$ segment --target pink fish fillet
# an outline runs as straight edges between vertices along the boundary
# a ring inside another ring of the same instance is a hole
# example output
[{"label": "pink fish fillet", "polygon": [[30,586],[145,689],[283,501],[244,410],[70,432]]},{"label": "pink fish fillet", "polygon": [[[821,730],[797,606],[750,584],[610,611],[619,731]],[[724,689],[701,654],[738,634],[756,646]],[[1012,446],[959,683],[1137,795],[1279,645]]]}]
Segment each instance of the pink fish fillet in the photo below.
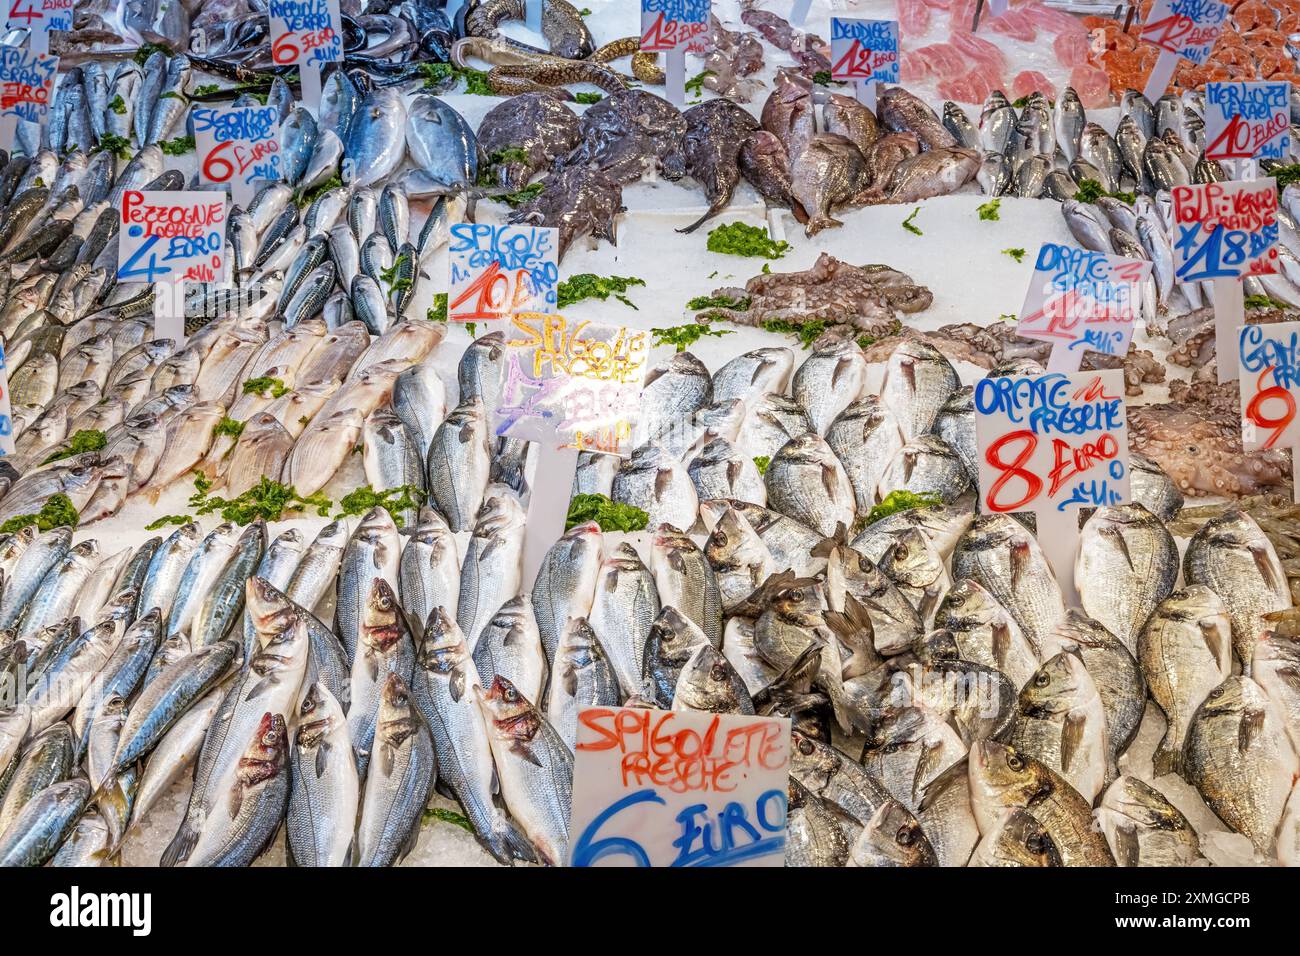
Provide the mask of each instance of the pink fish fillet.
[{"label": "pink fish fillet", "polygon": [[1040,92],[1053,102],[1056,98],[1056,89],[1053,83],[1041,72],[1033,71],[1023,71],[1015,76],[1012,82],[1012,99],[1020,99],[1035,91]]},{"label": "pink fish fillet", "polygon": [[1085,109],[1091,109],[1109,105],[1111,97],[1109,79],[1105,71],[1085,63],[1077,65],[1071,71],[1070,84],[1076,91]]},{"label": "pink fish fillet", "polygon": [[1023,42],[1032,42],[1036,35],[1037,29],[1033,21],[1022,10],[1009,10],[1005,15],[988,20],[988,25],[992,31]]},{"label": "pink fish fillet", "polygon": [[898,0],[899,29],[903,36],[916,37],[922,36],[929,30],[931,18],[930,7],[922,0]]},{"label": "pink fish fillet", "polygon": [[1064,67],[1070,68],[1087,63],[1090,50],[1090,45],[1087,33],[1062,33],[1053,41],[1053,47],[1059,63]]}]

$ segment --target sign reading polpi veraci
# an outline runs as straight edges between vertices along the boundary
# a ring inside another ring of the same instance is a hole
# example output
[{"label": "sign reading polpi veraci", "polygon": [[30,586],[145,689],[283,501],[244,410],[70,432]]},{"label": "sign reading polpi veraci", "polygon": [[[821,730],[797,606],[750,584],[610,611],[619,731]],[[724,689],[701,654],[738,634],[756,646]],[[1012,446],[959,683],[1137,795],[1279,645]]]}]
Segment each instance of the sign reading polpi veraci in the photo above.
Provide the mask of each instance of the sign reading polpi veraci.
[{"label": "sign reading polpi veraci", "polygon": [[678,867],[709,866],[783,866],[791,737],[789,719],[642,708],[585,708],[578,715],[570,825],[571,866],[607,866]]}]

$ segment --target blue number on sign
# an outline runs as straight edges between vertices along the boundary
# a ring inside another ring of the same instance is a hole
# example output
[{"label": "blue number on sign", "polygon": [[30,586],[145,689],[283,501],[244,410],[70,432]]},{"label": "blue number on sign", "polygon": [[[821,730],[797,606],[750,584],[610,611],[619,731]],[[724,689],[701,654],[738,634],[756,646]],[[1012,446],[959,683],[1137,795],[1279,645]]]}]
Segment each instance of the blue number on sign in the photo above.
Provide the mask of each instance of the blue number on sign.
[{"label": "blue number on sign", "polygon": [[[148,264],[142,267],[136,265],[157,242],[158,237],[150,237],[125,263],[119,266],[118,275],[119,280],[127,279],[139,276],[146,282],[153,282],[157,277],[165,275],[172,271],[169,267],[158,267],[156,254],[149,254]],[[139,229],[138,225],[132,229]]]}]

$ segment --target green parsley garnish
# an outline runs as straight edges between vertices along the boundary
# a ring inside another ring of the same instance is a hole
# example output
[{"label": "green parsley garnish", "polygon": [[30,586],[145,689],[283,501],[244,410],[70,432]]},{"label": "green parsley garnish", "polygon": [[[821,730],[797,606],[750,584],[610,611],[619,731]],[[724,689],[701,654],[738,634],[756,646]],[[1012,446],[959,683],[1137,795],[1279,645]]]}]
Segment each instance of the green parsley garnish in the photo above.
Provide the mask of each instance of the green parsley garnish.
[{"label": "green parsley garnish", "polygon": [[265,398],[269,390],[271,398],[279,398],[289,390],[288,386],[279,378],[268,376],[251,378],[244,382],[242,388],[243,394],[256,394]]},{"label": "green parsley garnish", "polygon": [[653,346],[672,344],[678,352],[685,351],[689,346],[704,336],[720,337],[727,334],[734,334],[733,330],[714,330],[706,323],[695,322],[667,328],[652,328],[651,331],[654,336]]},{"label": "green parsley garnish", "polygon": [[443,808],[427,808],[423,811],[422,826],[433,821],[447,823],[461,828],[472,834],[475,832],[473,825],[466,816],[455,811]]},{"label": "green parsley garnish", "polygon": [[48,531],[56,527],[77,527],[79,515],[71,500],[66,494],[56,493],[48,499],[37,514],[18,515],[0,524],[0,534],[13,533],[29,525],[36,525],[39,531]]},{"label": "green parsley garnish", "polygon": [[433,300],[433,308],[427,310],[426,317],[428,321],[446,323],[448,320],[448,293],[435,293]]},{"label": "green parsley garnish", "polygon": [[890,515],[906,510],[935,507],[942,504],[941,497],[932,493],[916,493],[901,489],[890,492],[879,504],[874,506],[865,518],[864,526],[868,526]]},{"label": "green parsley garnish", "polygon": [[766,471],[771,462],[771,456],[756,456],[752,459],[761,476],[765,476]]},{"label": "green parsley garnish", "polygon": [[124,100],[119,93],[107,104],[109,109],[117,115],[125,115],[127,111]]},{"label": "green parsley garnish", "polygon": [[771,239],[766,229],[749,225],[742,222],[737,222],[715,227],[708,235],[707,247],[710,252],[743,256],[755,256],[771,259],[781,258],[790,248],[789,243],[783,240],[778,242]]},{"label": "green parsley garnish", "polygon": [[633,286],[646,286],[644,280],[636,277],[610,276],[601,276],[591,273],[583,273],[572,276],[559,284],[557,290],[557,307],[562,308],[585,299],[592,298],[607,300],[611,295],[619,301],[634,309],[638,308],[623,293]]},{"label": "green parsley garnish", "polygon": [[1001,218],[999,212],[1000,206],[1000,199],[996,198],[977,207],[978,218],[983,221],[997,221]]},{"label": "green parsley garnish", "polygon": [[102,431],[91,429],[79,430],[69,439],[65,448],[53,454],[44,460],[41,464],[47,464],[51,462],[68,458],[72,456],[103,449],[107,445],[106,434]]},{"label": "green parsley garnish", "polygon": [[647,512],[632,505],[612,502],[609,497],[599,494],[580,494],[573,496],[568,509],[565,527],[566,531],[580,524],[594,521],[605,531],[633,532],[643,530],[647,527],[649,518]]},{"label": "green parsley garnish", "polygon": [[1022,262],[1026,254],[1026,250],[1022,248],[1008,248],[1001,251],[1006,255],[1012,258],[1018,263]]},{"label": "green parsley garnish", "polygon": [[196,473],[195,481],[196,493],[189,498],[189,505],[199,516],[219,512],[223,520],[246,525],[260,518],[268,522],[281,520],[286,511],[301,511],[313,507],[320,517],[328,516],[332,502],[320,492],[307,496],[300,496],[292,486],[287,486],[264,476],[257,485],[232,500],[210,495],[211,481]]},{"label": "green parsley garnish", "polygon": [[779,334],[787,334],[795,336],[801,344],[803,349],[808,349],[828,329],[828,322],[823,319],[815,319],[800,323],[796,323],[786,319],[773,318],[762,321],[761,327],[767,331]]},{"label": "green parsley garnish", "polygon": [[919,207],[916,207],[902,223],[902,227],[912,233],[919,236],[923,235],[923,231],[912,222],[919,213]]},{"label": "green parsley garnish", "polygon": [[194,151],[196,147],[194,136],[182,136],[173,139],[161,142],[157,145],[165,154],[172,155],[183,155]]},{"label": "green parsley garnish", "polygon": [[228,436],[237,439],[242,433],[246,423],[234,420],[228,417],[223,417],[213,428],[213,435],[214,439],[222,436]]},{"label": "green parsley garnish", "polygon": [[1114,198],[1129,205],[1133,205],[1136,197],[1133,193],[1119,192],[1109,192],[1103,189],[1102,185],[1095,180],[1085,178],[1079,182],[1079,186],[1073,197],[1077,201],[1095,204],[1099,198],[1106,197]]},{"label": "green parsley garnish", "polygon": [[603,99],[603,94],[595,92],[579,92],[574,94],[574,102],[581,104],[593,104],[598,102]]},{"label": "green parsley garnish", "polygon": [[378,506],[388,511],[399,529],[404,525],[400,512],[418,509],[426,496],[425,490],[413,485],[404,485],[399,487],[378,492],[367,486],[355,490],[345,495],[339,502],[340,512],[335,515],[335,519],[351,515],[359,515],[367,513]]},{"label": "green parsley garnish", "polygon": [[193,519],[188,515],[165,515],[152,522],[144,526],[144,530],[153,531],[171,525],[182,525],[190,523]]},{"label": "green parsley garnish", "polygon": [[728,296],[720,296],[714,295],[695,297],[688,302],[686,308],[693,311],[698,311],[710,309],[723,309],[739,311],[747,311],[751,302],[750,297],[733,298]]}]

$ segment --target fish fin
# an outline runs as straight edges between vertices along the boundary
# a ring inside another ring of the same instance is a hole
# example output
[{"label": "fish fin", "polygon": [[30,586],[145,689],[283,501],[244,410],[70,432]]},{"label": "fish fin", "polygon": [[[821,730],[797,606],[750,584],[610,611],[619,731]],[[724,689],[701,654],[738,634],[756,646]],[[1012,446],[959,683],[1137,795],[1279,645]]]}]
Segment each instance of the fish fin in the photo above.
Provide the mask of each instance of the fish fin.
[{"label": "fish fin", "polygon": [[188,815],[182,822],[176,834],[161,855],[159,865],[168,868],[176,867],[184,863],[189,857],[197,843],[200,835],[199,830],[191,826]]},{"label": "fish fin", "polygon": [[1107,527],[1103,529],[1102,533],[1114,539],[1114,542],[1123,556],[1131,572],[1136,572],[1136,568],[1126,540],[1123,535],[1118,529],[1111,527]]},{"label": "fish fin", "polygon": [[1005,671],[1005,665],[1011,642],[1011,634],[1010,627],[1004,622],[994,622],[991,626],[991,650],[994,660],[999,664],[999,669]]},{"label": "fish fin", "polygon": [[314,765],[315,772],[318,779],[323,778],[327,768],[327,758],[331,745],[327,742],[322,742],[317,749]]},{"label": "fish fin", "polygon": [[503,813],[504,825],[502,835],[503,843],[512,859],[526,862],[538,862],[537,850],[513,819],[505,817]]},{"label": "fish fin", "polygon": [[1271,547],[1253,543],[1249,548],[1253,561],[1268,585],[1273,591],[1289,595],[1288,585],[1284,577],[1279,582],[1274,561],[1269,558],[1277,558]]},{"label": "fish fin", "polygon": [[395,763],[396,749],[388,744],[384,744],[379,749],[379,768],[381,773],[385,776],[390,776]]},{"label": "fish fin", "polygon": [[367,653],[365,661],[369,678],[372,683],[378,679],[380,669],[378,660],[375,655]]},{"label": "fish fin", "polygon": [[280,683],[277,677],[271,675],[260,681],[252,687],[246,696],[244,701],[252,701],[268,692]]},{"label": "fish fin", "polygon": [[1267,716],[1266,711],[1259,708],[1248,708],[1242,712],[1238,733],[1238,750],[1243,754],[1248,751],[1255,740],[1263,730]]},{"label": "fish fin", "polygon": [[1231,665],[1231,641],[1230,634],[1225,634],[1219,626],[1218,621],[1213,618],[1204,618],[1198,622],[1199,630],[1206,645],[1212,654],[1217,665],[1220,661],[1227,660]]},{"label": "fish fin", "polygon": [[1082,753],[1087,724],[1087,720],[1084,715],[1073,710],[1064,718],[1061,734],[1061,757],[1062,769],[1065,773],[1069,773],[1076,760]]},{"label": "fish fin", "polygon": [[517,741],[512,744],[510,749],[512,753],[519,757],[540,768],[542,764],[531,748],[521,741]]},{"label": "fish fin", "polygon": [[791,198],[790,207],[791,212],[797,222],[802,225],[807,223],[809,219],[808,214],[801,203],[797,200]]},{"label": "fish fin", "polygon": [[911,790],[913,803],[919,800],[925,790],[925,782],[934,772],[940,764],[943,753],[943,745],[931,742],[924,745],[921,755],[915,766]]},{"label": "fish fin", "polygon": [[1161,776],[1172,773],[1182,775],[1184,766],[1184,756],[1181,748],[1175,748],[1169,745],[1168,732],[1162,738],[1153,755],[1153,776]]},{"label": "fish fin", "polygon": [[1123,867],[1136,867],[1140,865],[1140,843],[1137,837],[1137,825],[1122,826],[1116,826],[1115,835],[1115,854],[1117,862]]},{"label": "fish fin", "polygon": [[463,667],[456,667],[451,674],[449,681],[449,693],[453,702],[459,702],[465,693],[467,683],[465,671]]},{"label": "fish fin", "polygon": [[933,802],[941,796],[948,783],[955,778],[965,779],[968,775],[968,759],[964,757],[930,780],[924,787],[917,802],[917,812],[924,812],[930,808]]},{"label": "fish fin", "polygon": [[244,795],[242,783],[237,780],[231,787],[230,818],[233,820],[237,818],[239,811],[242,806]]}]

